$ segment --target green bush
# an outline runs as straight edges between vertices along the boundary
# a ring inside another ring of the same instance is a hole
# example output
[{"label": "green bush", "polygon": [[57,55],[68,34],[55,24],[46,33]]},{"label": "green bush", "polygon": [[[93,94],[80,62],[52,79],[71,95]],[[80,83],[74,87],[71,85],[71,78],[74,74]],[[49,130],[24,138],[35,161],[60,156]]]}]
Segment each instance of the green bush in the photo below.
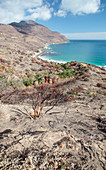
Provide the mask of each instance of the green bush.
[{"label": "green bush", "polygon": [[75,71],[66,70],[57,74],[60,76],[58,77],[63,78],[69,78],[73,76],[74,74],[75,76]]},{"label": "green bush", "polygon": [[28,75],[27,75],[29,79],[33,79],[34,78],[34,74],[32,73],[28,73]]},{"label": "green bush", "polygon": [[64,64],[61,64],[61,68],[63,68],[65,70],[71,70],[71,67],[68,67],[67,64],[68,63]]},{"label": "green bush", "polygon": [[33,80],[31,79],[27,79],[24,83],[25,86],[28,86],[33,85]]},{"label": "green bush", "polygon": [[36,81],[38,81],[39,84],[41,82],[43,78],[42,74],[38,73],[35,77]]},{"label": "green bush", "polygon": [[46,72],[43,73],[44,76],[49,74]]},{"label": "green bush", "polygon": [[34,54],[30,53],[28,54],[31,56]]},{"label": "green bush", "polygon": [[5,67],[4,65],[1,66],[3,70]]}]

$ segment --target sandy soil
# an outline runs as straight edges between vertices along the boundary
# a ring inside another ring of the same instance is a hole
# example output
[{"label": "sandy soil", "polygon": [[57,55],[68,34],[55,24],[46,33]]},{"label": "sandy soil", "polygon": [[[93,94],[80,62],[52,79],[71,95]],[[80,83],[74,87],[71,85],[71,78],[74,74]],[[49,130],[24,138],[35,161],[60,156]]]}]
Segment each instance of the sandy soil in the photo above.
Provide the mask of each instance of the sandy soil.
[{"label": "sandy soil", "polygon": [[8,169],[59,169],[90,169],[101,170],[106,168],[105,154],[106,150],[106,107],[106,71],[94,66],[89,65],[89,72],[86,74],[89,74],[88,78],[79,79],[75,82],[70,82],[64,85],[59,86],[64,89],[65,92],[68,92],[75,88],[79,86],[84,88],[79,91],[78,95],[75,95],[74,98],[65,102],[61,102],[51,110],[45,113],[52,106],[45,106],[42,113],[40,117],[35,119],[30,119],[26,112],[31,112],[32,108],[31,104],[26,102],[19,104],[4,104],[2,101],[0,104],[0,161],[1,159],[0,168],[2,169],[6,167]]},{"label": "sandy soil", "polygon": [[[47,84],[45,85],[52,89],[50,93],[54,95],[52,98],[45,102],[41,116],[34,119],[27,114],[33,112],[32,105],[33,103],[31,94],[35,94],[36,98],[38,88],[45,84],[34,84],[31,86],[18,88],[17,84],[21,86],[23,82],[19,81],[24,77],[27,78],[34,76],[38,73],[44,74],[45,71],[49,76],[51,71],[55,76],[56,69],[62,71],[61,66],[55,63],[44,61],[36,56],[42,53],[42,50],[47,42],[49,43],[54,40],[46,41],[44,37],[44,41],[38,38],[23,36],[16,32],[16,30],[11,31],[11,26],[2,26],[0,36],[0,169],[5,170],[36,170],[34,169],[49,170],[59,169],[64,170],[106,170],[106,94],[106,70],[95,66],[76,62],[72,64],[72,69],[77,72],[76,76],[59,80],[53,84]],[[89,67],[88,71],[83,71],[80,69],[85,69]],[[83,65],[86,68],[82,68]],[[38,50],[39,46],[41,49]],[[42,91],[45,92],[44,88]],[[60,91],[61,93],[61,99],[60,96]]]}]

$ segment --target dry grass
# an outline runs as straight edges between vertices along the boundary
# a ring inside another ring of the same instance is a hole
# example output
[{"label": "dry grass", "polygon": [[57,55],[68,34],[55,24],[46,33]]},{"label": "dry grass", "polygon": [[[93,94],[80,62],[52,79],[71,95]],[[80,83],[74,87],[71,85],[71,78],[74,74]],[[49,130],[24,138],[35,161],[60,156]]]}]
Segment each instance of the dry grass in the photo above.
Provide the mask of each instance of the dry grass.
[{"label": "dry grass", "polygon": [[1,115],[2,117],[3,113],[0,109],[0,117]]}]

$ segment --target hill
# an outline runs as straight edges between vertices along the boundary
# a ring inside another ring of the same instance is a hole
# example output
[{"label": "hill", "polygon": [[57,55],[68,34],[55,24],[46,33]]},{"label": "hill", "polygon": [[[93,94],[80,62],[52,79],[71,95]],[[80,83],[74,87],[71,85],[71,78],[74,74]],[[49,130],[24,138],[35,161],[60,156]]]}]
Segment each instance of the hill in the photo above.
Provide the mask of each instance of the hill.
[{"label": "hill", "polygon": [[19,32],[26,35],[30,36],[34,36],[36,39],[36,37],[38,38],[45,43],[64,43],[69,41],[65,38],[66,37],[60,34],[60,33],[49,30],[48,28],[35,22],[31,20],[29,21],[21,21],[20,23],[16,23],[16,22],[9,24],[11,25]]},{"label": "hill", "polygon": [[12,23],[9,25],[0,25],[0,169],[64,169],[66,170],[71,169],[75,170],[94,169],[102,170],[106,169],[105,163],[106,133],[106,70],[102,68],[92,65],[73,61],[69,63],[62,64],[44,61],[36,56],[41,53],[40,52],[39,48],[44,47],[48,43],[64,43],[69,41],[66,38],[58,33],[50,31],[49,29],[32,21],[23,21],[19,23]]},{"label": "hill", "polygon": [[63,43],[70,42],[64,36],[57,32],[54,32],[48,29],[48,28],[33,21],[22,21],[19,23],[14,22],[8,25],[6,25],[0,24],[0,46],[2,50],[2,56],[4,52],[4,56],[6,52],[6,54],[8,54],[8,50],[6,47],[10,48],[12,50],[16,50],[16,51],[20,50],[23,51],[27,51],[34,52],[40,48],[44,47],[46,43],[47,44],[58,43]]},{"label": "hill", "polygon": [[[106,89],[106,71],[103,69],[95,66],[74,62],[63,64],[50,63],[36,59],[32,64],[29,57],[28,60],[29,66],[39,70],[34,71],[33,74],[29,72],[23,76],[10,72],[8,66],[2,64],[1,68],[3,71],[2,77],[0,83],[0,122],[0,168],[3,169],[25,169],[46,169],[63,169],[67,170],[70,169],[77,170],[92,169],[105,170],[105,153],[106,143],[105,139],[106,135],[106,105],[105,101]],[[54,81],[53,77],[57,71],[62,78]],[[25,62],[23,66],[20,61],[21,70],[28,67]],[[52,83],[43,81],[50,78],[53,80]],[[24,85],[22,88],[18,87]],[[38,83],[34,80],[38,80]]]}]

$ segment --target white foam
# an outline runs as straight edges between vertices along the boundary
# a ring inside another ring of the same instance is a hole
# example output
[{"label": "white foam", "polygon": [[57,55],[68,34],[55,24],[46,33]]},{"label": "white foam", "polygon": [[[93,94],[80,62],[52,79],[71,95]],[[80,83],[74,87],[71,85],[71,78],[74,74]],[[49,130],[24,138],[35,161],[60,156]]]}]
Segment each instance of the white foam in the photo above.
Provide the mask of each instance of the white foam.
[{"label": "white foam", "polygon": [[68,63],[64,61],[60,61],[49,59],[48,59],[44,56],[38,56],[38,58],[39,58],[46,61],[50,62],[61,63]]},{"label": "white foam", "polygon": [[102,66],[98,66],[105,69],[106,71],[106,65]]},{"label": "white foam", "polygon": [[[64,62],[66,61],[57,60],[49,59],[45,56],[44,56],[38,55],[40,56],[36,56],[39,58],[46,61],[50,62],[61,63],[59,64],[63,63],[64,63],[64,64],[68,62],[69,61]],[[102,66],[98,65],[97,66],[105,69],[106,71],[106,65]],[[71,61],[70,60],[70,62],[71,62]]]},{"label": "white foam", "polygon": [[51,49],[49,45],[47,45],[43,48],[46,49]]},{"label": "white foam", "polygon": [[106,65],[102,67],[105,69],[106,71]]}]

